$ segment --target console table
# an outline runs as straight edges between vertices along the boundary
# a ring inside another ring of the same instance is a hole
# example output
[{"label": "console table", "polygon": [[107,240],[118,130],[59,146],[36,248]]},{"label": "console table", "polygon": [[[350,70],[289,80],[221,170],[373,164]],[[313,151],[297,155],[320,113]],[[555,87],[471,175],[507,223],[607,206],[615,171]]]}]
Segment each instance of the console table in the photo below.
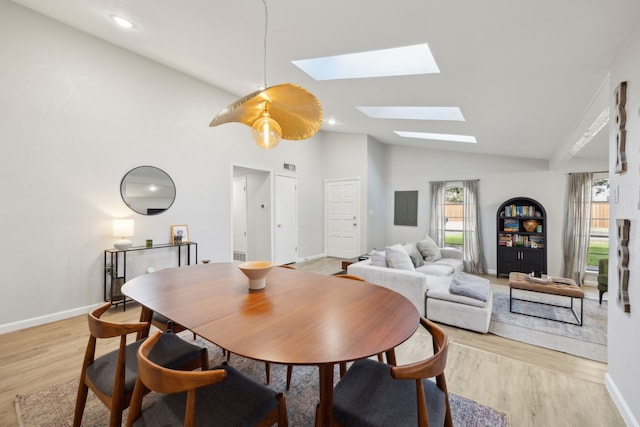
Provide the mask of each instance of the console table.
[{"label": "console table", "polygon": [[104,302],[110,301],[116,305],[123,303],[123,309],[126,309],[127,298],[122,293],[120,289],[127,280],[127,252],[146,251],[165,248],[177,248],[178,264],[179,267],[183,265],[183,258],[182,253],[184,248],[186,259],[184,265],[191,265],[192,255],[192,245],[194,249],[194,263],[198,264],[198,246],[196,242],[189,241],[177,244],[170,243],[164,244],[155,244],[151,246],[138,246],[129,248],[124,250],[112,248],[104,250]]}]

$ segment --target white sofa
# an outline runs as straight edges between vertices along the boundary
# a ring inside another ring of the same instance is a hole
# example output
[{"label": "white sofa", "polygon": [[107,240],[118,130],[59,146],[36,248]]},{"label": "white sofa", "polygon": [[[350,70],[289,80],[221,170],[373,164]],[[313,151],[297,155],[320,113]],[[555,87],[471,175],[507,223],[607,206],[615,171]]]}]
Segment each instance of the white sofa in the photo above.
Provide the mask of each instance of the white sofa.
[{"label": "white sofa", "polygon": [[420,315],[434,321],[478,332],[484,333],[488,331],[492,308],[492,294],[490,285],[486,302],[473,298],[456,294],[452,294],[449,290],[453,275],[462,270],[462,257],[460,251],[450,248],[441,248],[442,259],[416,268],[414,271],[373,265],[370,259],[349,265],[347,272],[360,277],[367,281],[387,288],[397,292],[409,299],[416,307]]}]

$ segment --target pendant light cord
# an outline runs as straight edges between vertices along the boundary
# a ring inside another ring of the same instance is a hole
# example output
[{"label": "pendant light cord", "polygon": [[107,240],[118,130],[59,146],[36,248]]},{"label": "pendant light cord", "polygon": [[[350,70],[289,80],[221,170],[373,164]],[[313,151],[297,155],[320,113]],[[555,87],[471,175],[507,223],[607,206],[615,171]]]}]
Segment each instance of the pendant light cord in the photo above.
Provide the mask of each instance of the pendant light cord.
[{"label": "pendant light cord", "polygon": [[264,37],[264,41],[263,45],[264,51],[263,65],[264,77],[264,89],[268,88],[267,87],[267,40],[268,18],[268,10],[266,0],[262,0],[264,5],[265,13]]}]

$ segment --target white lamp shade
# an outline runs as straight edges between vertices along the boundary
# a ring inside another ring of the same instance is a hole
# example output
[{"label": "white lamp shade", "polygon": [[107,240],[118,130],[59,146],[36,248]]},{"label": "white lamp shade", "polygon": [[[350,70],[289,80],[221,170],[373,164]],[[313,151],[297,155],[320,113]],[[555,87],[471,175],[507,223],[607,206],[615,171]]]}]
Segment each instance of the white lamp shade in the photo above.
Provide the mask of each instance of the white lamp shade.
[{"label": "white lamp shade", "polygon": [[113,219],[113,237],[128,237],[133,236],[134,230],[134,219]]}]

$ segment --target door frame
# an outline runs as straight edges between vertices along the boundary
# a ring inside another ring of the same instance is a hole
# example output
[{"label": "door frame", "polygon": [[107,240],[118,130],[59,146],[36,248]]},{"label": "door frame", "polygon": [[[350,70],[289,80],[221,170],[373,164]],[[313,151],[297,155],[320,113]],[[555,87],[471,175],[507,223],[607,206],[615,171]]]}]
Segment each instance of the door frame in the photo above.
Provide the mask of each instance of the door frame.
[{"label": "door frame", "polygon": [[323,182],[323,188],[324,232],[324,248],[325,256],[328,256],[328,248],[330,236],[329,235],[329,211],[328,200],[326,192],[326,186],[328,183],[349,181],[353,181],[357,183],[357,220],[359,225],[357,229],[355,240],[355,249],[356,254],[353,256],[359,256],[362,252],[362,244],[361,240],[363,224],[366,224],[364,215],[362,213],[363,206],[362,199],[362,179],[357,175],[356,177],[333,178],[334,179],[325,178]]},{"label": "door frame", "polygon": [[[234,181],[236,168],[252,170],[261,173],[266,173],[268,176],[270,194],[268,202],[269,203],[270,217],[269,225],[267,229],[269,244],[269,249],[270,255],[268,261],[272,261],[274,254],[274,239],[273,235],[274,219],[274,209],[273,205],[274,195],[274,174],[272,169],[265,168],[251,165],[236,163],[232,163],[230,173],[231,177],[230,188],[230,206],[233,206],[233,183]],[[231,213],[230,218],[229,243],[230,241],[229,259],[233,261],[234,231],[234,217]],[[247,244],[248,248],[247,253],[249,253],[250,240],[251,236],[248,229],[247,236]],[[248,203],[247,212],[247,219],[251,208],[250,203]]]}]

